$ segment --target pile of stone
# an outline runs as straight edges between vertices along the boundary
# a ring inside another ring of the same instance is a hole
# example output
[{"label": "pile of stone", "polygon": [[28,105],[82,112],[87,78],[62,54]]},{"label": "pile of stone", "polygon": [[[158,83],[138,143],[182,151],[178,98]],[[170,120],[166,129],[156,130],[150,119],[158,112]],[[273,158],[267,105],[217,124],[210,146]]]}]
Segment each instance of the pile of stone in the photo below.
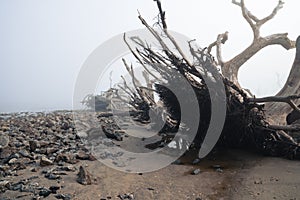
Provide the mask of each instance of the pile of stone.
[{"label": "pile of stone", "polygon": [[[85,147],[81,139],[77,134],[73,121],[73,116],[71,112],[52,112],[50,113],[28,113],[0,114],[0,195],[8,190],[33,193],[36,197],[45,197],[54,194],[57,199],[69,199],[72,197],[68,194],[58,194],[60,187],[54,186],[49,188],[41,186],[33,181],[38,177],[38,175],[25,180],[21,180],[17,182],[11,182],[11,178],[19,175],[20,170],[28,169],[32,172],[37,172],[40,177],[43,176],[51,180],[58,180],[69,172],[79,171],[84,171],[84,169],[76,169],[73,165],[81,160],[96,160]],[[79,173],[81,177],[77,180],[84,183],[83,179],[87,179],[83,175]]]}]

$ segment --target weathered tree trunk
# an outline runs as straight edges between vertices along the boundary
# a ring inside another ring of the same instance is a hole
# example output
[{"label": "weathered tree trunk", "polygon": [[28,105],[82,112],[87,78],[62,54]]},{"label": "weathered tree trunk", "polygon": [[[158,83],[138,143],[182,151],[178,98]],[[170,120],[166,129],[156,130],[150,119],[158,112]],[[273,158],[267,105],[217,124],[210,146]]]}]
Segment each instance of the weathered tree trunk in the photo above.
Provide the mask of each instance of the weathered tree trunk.
[{"label": "weathered tree trunk", "polygon": [[[285,84],[281,90],[280,90],[276,96],[287,96],[292,94],[296,94],[299,95],[300,93],[300,35],[297,39],[296,44],[296,55],[291,69],[287,80]],[[291,111],[291,108],[281,103],[271,102],[273,103],[270,103],[266,104],[266,108],[269,114],[275,116],[281,113],[287,113]]]},{"label": "weathered tree trunk", "polygon": [[[243,16],[250,26],[253,32],[253,40],[251,44],[244,50],[233,58],[228,61],[224,62],[221,55],[221,44],[225,43],[228,37],[227,35],[228,33],[219,35],[216,42],[212,43],[209,47],[209,52],[214,45],[217,49],[217,56],[218,64],[221,66],[223,75],[231,81],[237,85],[240,86],[238,79],[238,74],[239,70],[243,65],[248,60],[262,49],[268,46],[273,45],[279,45],[288,50],[295,47],[295,42],[289,39],[287,33],[274,34],[264,37],[260,36],[260,28],[267,22],[272,19],[283,6],[284,2],[279,0],[278,4],[270,15],[262,19],[259,19],[249,11],[245,5],[244,0],[239,1],[232,0],[232,3],[240,7],[242,12]],[[281,90],[276,96],[281,97],[300,94],[300,75],[299,77],[300,68],[299,63],[300,57],[299,53],[300,45],[299,38],[297,41],[297,50],[296,57],[289,76],[287,81],[284,86]],[[266,102],[266,112],[269,116],[269,120],[281,124],[285,124],[285,116],[293,109],[285,103],[275,102]],[[248,93],[250,97],[253,95]]]}]

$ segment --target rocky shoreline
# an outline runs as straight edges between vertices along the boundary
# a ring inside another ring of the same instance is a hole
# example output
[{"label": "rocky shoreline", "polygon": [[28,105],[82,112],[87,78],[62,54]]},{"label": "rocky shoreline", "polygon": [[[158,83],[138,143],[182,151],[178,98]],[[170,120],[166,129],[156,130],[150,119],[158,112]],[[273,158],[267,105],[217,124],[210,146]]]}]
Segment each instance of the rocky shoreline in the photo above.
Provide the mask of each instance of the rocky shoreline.
[{"label": "rocky shoreline", "polygon": [[62,186],[55,185],[48,187],[34,183],[35,179],[39,179],[39,176],[35,176],[15,182],[10,181],[11,177],[19,176],[21,171],[26,169],[39,174],[50,180],[55,180],[58,184],[62,176],[66,175],[70,172],[78,172],[77,182],[84,185],[91,184],[91,179],[82,165],[78,168],[73,165],[83,160],[96,160],[87,150],[82,143],[80,137],[76,134],[76,130],[74,126],[71,112],[52,112],[44,113],[40,113],[22,113],[4,114],[0,115],[0,133],[1,137],[0,146],[1,144],[0,153],[0,190],[2,194],[8,190],[31,193],[32,199],[37,199],[40,197],[46,197],[52,194],[58,199],[71,199],[71,195],[58,193]]},{"label": "rocky shoreline", "polygon": [[[87,150],[84,138],[89,137],[96,139],[95,132],[91,131],[87,133],[79,129],[94,122],[77,121],[76,128],[74,122],[79,119],[74,118],[74,113],[67,111],[56,111],[58,112],[0,114],[0,199],[84,199],[99,199],[103,200],[110,199],[187,199],[255,199],[296,199],[299,194],[298,186],[300,181],[299,162],[276,158],[268,158],[243,152],[225,152],[220,155],[213,155],[203,160],[191,160],[187,162],[177,162],[169,166],[151,173],[125,173],[107,167],[100,162]],[[131,140],[121,130],[117,130],[115,135],[103,132],[100,139],[107,145],[117,144],[122,140]],[[105,118],[103,123],[110,124],[110,118]],[[113,155],[104,154],[108,157],[112,157]]]}]

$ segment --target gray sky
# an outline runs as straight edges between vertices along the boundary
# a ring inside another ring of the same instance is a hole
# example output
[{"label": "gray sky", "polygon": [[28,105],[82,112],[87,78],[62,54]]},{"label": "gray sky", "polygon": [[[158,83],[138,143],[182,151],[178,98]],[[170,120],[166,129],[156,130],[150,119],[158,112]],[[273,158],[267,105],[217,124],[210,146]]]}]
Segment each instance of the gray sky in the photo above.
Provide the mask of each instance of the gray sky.
[{"label": "gray sky", "polygon": [[[137,18],[137,8],[150,24],[155,22],[154,18],[157,14],[156,4],[151,0],[111,0],[107,1],[93,0],[0,0],[0,112],[52,110],[50,109],[72,109],[72,98],[75,81],[80,68],[91,52],[103,42],[118,34],[143,27]],[[224,60],[231,58],[250,44],[252,37],[252,33],[250,27],[242,17],[240,9],[231,3],[231,0],[211,0],[207,1],[197,0],[182,1],[176,0],[163,0],[163,5],[167,13],[167,21],[170,29],[181,33],[191,38],[197,39],[198,44],[203,48],[216,39],[217,34],[229,31],[229,39],[223,48]],[[295,50],[288,51],[278,46],[273,46],[265,49],[244,65],[240,73],[240,81],[244,87],[249,88],[258,96],[275,94],[280,88],[286,79],[294,57]],[[283,32],[288,32],[291,39],[295,39],[300,33],[299,1],[293,0],[286,0],[284,7],[275,18],[262,27],[262,35]],[[277,3],[277,0],[249,0],[245,2],[251,11],[259,17],[263,17],[271,12]]]}]

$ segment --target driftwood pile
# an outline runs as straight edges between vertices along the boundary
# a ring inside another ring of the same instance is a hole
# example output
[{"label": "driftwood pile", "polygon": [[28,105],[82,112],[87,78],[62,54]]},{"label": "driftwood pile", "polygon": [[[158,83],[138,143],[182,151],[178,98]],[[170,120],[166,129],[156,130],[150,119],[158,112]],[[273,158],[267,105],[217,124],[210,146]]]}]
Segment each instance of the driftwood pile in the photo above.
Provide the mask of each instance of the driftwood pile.
[{"label": "driftwood pile", "polygon": [[[139,15],[140,21],[156,39],[160,46],[160,50],[156,50],[139,39],[134,40],[138,48],[132,48],[124,35],[124,40],[131,52],[138,62],[144,69],[144,77],[148,86],[142,86],[141,81],[136,78],[133,68],[128,65],[125,59],[123,59],[124,64],[132,80],[133,87],[130,87],[123,77],[124,84],[120,85],[120,89],[116,89],[114,95],[121,100],[129,104],[131,109],[130,113],[135,120],[146,124],[155,121],[159,124],[162,120],[164,123],[163,128],[159,129],[159,134],[164,135],[163,139],[166,143],[171,140],[182,124],[188,127],[193,117],[193,107],[185,105],[197,105],[200,111],[199,126],[196,137],[190,146],[190,150],[199,150],[207,133],[208,127],[211,121],[211,113],[212,103],[219,98],[226,97],[222,100],[226,103],[226,115],[223,130],[216,146],[235,148],[245,148],[252,149],[267,155],[286,157],[292,159],[300,159],[300,154],[299,143],[296,132],[300,130],[300,126],[291,123],[297,120],[299,115],[299,109],[294,103],[300,96],[295,95],[283,97],[279,96],[260,98],[256,98],[239,86],[236,76],[233,80],[217,67],[223,64],[220,61],[220,54],[217,62],[211,54],[211,48],[214,46],[220,47],[220,43],[224,44],[228,33],[220,34],[217,41],[208,47],[203,49],[194,47],[193,41],[189,41],[190,54],[192,55],[194,61],[190,61],[172,36],[168,31],[165,19],[165,13],[162,9],[161,2],[156,0],[159,11],[159,19],[158,24],[161,32],[151,26]],[[289,125],[276,125],[272,124],[274,121],[266,116],[264,102],[282,102],[294,109],[293,113],[289,115]],[[182,87],[182,76],[187,81],[197,98],[191,97],[186,88]],[[177,92],[186,98],[180,102],[170,88],[177,88]],[[181,112],[183,107],[189,107],[188,116],[183,118]],[[296,61],[299,60],[300,38],[296,41],[297,52]],[[225,90],[219,90],[218,82],[223,84]],[[169,40],[173,46],[171,47],[164,42],[165,39]],[[241,4],[234,1],[234,3],[246,9],[243,2]],[[274,13],[274,16],[282,5],[280,3]],[[120,91],[127,95],[127,98],[121,95]],[[254,19],[254,17],[249,11],[247,14]],[[155,95],[159,97],[159,101],[155,97]],[[229,67],[228,62],[225,67]],[[213,85],[209,89],[208,85]],[[164,120],[161,118],[164,114]]]}]

